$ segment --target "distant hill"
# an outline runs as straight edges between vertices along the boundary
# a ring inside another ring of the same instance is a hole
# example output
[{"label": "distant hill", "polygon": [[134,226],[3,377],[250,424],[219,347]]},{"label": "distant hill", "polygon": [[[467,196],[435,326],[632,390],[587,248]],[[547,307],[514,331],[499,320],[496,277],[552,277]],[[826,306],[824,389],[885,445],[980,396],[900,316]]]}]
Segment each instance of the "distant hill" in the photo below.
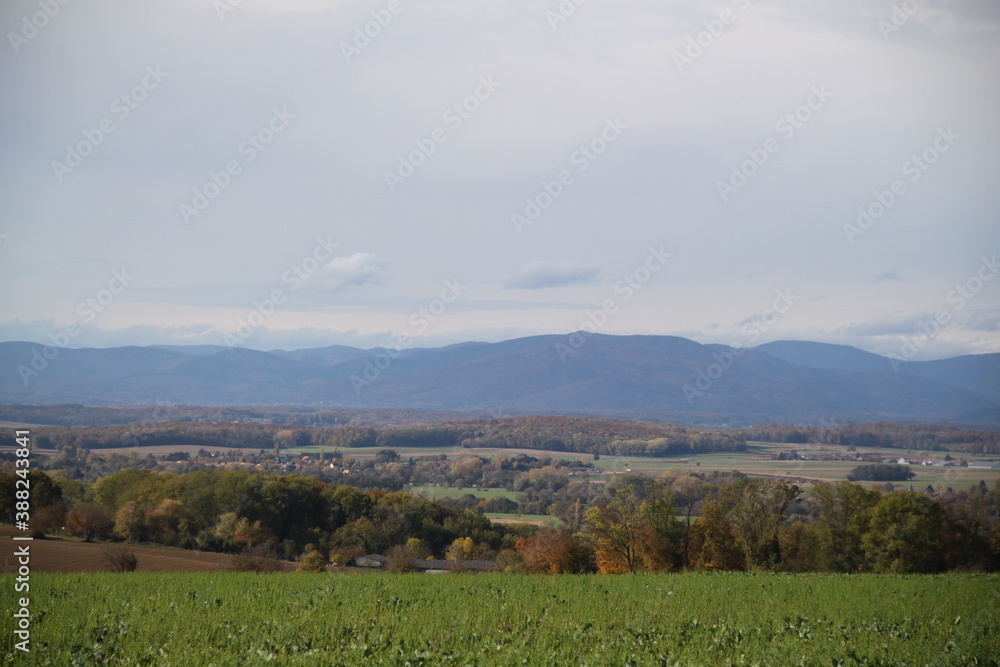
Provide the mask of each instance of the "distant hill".
[{"label": "distant hill", "polygon": [[[1000,354],[966,355],[947,359],[923,362],[906,362],[896,365],[902,373],[932,380],[951,386],[966,389],[1000,401]],[[892,359],[860,350],[855,347],[803,341],[777,341],[754,348],[790,363],[805,367],[858,372],[881,372],[894,368]]]},{"label": "distant hill", "polygon": [[758,346],[754,349],[764,352],[792,364],[805,367],[858,372],[882,372],[893,369],[889,358],[861,350],[851,346],[820,343],[808,341],[777,341]]},{"label": "distant hill", "polygon": [[222,348],[188,351],[169,346],[98,349],[61,349],[50,361],[43,358],[43,346],[29,343],[0,343],[0,402],[24,404],[77,403],[91,405],[181,404],[215,406],[286,405],[498,412],[502,410],[567,414],[669,416],[673,421],[688,414],[689,423],[822,420],[962,422],[1000,414],[999,355],[977,355],[936,362],[908,363],[895,373],[887,359],[854,348],[817,343],[779,342],[741,351],[670,336],[538,336],[493,343],[475,343],[399,352],[338,346],[288,352]]}]

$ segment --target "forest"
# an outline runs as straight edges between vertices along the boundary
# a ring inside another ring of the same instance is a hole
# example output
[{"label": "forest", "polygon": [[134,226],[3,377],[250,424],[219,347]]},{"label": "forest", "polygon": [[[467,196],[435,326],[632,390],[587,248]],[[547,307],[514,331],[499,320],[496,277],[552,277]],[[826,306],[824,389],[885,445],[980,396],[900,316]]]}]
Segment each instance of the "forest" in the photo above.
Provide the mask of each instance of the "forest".
[{"label": "forest", "polygon": [[[88,484],[35,470],[30,473],[32,529],[37,537],[59,532],[84,539],[145,543],[236,554],[251,553],[289,560],[308,558],[343,562],[366,553],[391,553],[404,560],[429,556],[496,561],[497,568],[509,572],[572,573],[612,573],[692,570],[929,573],[949,571],[995,571],[1000,565],[1000,531],[997,526],[998,489],[981,484],[966,491],[883,491],[848,482],[816,484],[808,493],[785,481],[752,478],[740,475],[686,473],[658,478],[624,475],[604,484],[571,482],[590,491],[566,497],[555,511],[563,520],[560,529],[519,524],[498,525],[483,516],[485,504],[471,509],[452,507],[405,492],[364,490],[299,475],[218,469],[177,474],[126,468]],[[16,473],[0,472],[0,521],[13,521]],[[532,469],[541,484],[551,470]]]}]

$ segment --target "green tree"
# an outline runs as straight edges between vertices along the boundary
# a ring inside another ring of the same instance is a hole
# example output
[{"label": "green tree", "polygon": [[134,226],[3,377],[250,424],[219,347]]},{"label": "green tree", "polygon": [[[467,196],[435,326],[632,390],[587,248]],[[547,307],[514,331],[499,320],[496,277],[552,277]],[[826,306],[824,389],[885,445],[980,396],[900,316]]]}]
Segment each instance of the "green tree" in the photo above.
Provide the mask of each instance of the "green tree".
[{"label": "green tree", "polygon": [[822,481],[813,487],[809,501],[817,515],[822,568],[839,572],[856,572],[862,567],[866,559],[861,539],[867,531],[871,511],[879,502],[883,495],[879,491],[848,482],[827,483]]},{"label": "green tree", "polygon": [[942,554],[940,534],[941,514],[939,506],[932,500],[921,494],[910,492],[894,492],[883,497],[872,511],[868,529],[862,540],[866,558],[874,571],[890,573],[930,573],[940,571],[942,564]]},{"label": "green tree", "polygon": [[145,514],[136,501],[128,501],[119,509],[115,516],[114,531],[115,535],[120,538],[129,542],[136,542],[142,540],[145,535]]}]

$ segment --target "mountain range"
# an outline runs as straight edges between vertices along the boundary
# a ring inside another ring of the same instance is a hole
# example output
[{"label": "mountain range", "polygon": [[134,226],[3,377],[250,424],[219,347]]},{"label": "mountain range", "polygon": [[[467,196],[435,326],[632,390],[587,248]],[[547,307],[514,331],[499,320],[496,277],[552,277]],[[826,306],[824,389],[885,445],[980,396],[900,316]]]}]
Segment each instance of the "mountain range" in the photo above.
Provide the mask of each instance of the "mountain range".
[{"label": "mountain range", "polygon": [[669,336],[619,336],[578,333],[521,338],[497,343],[470,342],[445,347],[398,350],[336,346],[290,351],[265,351],[217,346],[168,346],[68,349],[23,342],[0,342],[0,402],[10,404],[80,403],[90,405],[180,404],[199,405],[319,405],[349,407],[391,407],[436,410],[537,412],[631,416],[695,423],[737,424],[766,420],[803,422],[888,420],[984,425],[1000,425],[1000,354],[968,355],[943,360],[893,365],[889,358],[846,346],[803,341],[781,341],[741,350]]}]

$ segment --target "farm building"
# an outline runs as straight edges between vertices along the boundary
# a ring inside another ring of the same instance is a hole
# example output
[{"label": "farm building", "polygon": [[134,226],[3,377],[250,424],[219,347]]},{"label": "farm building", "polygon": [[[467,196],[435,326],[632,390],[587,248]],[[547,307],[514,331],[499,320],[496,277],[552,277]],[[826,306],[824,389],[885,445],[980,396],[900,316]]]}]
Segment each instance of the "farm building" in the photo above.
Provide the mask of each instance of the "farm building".
[{"label": "farm building", "polygon": [[[490,571],[494,569],[495,565],[494,561],[470,560],[462,560],[458,561],[431,559],[416,559],[412,561],[414,571],[429,573],[438,573],[460,571],[475,572]],[[377,554],[370,554],[355,559],[355,564],[360,567],[364,567],[376,569],[384,569],[388,561],[387,557]]]},{"label": "farm building", "polygon": [[967,463],[969,468],[981,468],[993,469],[1000,468],[1000,461],[975,461]]},{"label": "farm building", "polygon": [[458,571],[477,572],[490,571],[495,568],[495,561],[467,560],[454,561],[446,560],[435,560],[431,559],[425,560],[418,559],[413,561],[415,569],[427,573],[437,573]]},{"label": "farm building", "polygon": [[377,554],[371,554],[355,558],[355,565],[359,567],[380,568],[384,566],[388,559],[384,556]]}]

